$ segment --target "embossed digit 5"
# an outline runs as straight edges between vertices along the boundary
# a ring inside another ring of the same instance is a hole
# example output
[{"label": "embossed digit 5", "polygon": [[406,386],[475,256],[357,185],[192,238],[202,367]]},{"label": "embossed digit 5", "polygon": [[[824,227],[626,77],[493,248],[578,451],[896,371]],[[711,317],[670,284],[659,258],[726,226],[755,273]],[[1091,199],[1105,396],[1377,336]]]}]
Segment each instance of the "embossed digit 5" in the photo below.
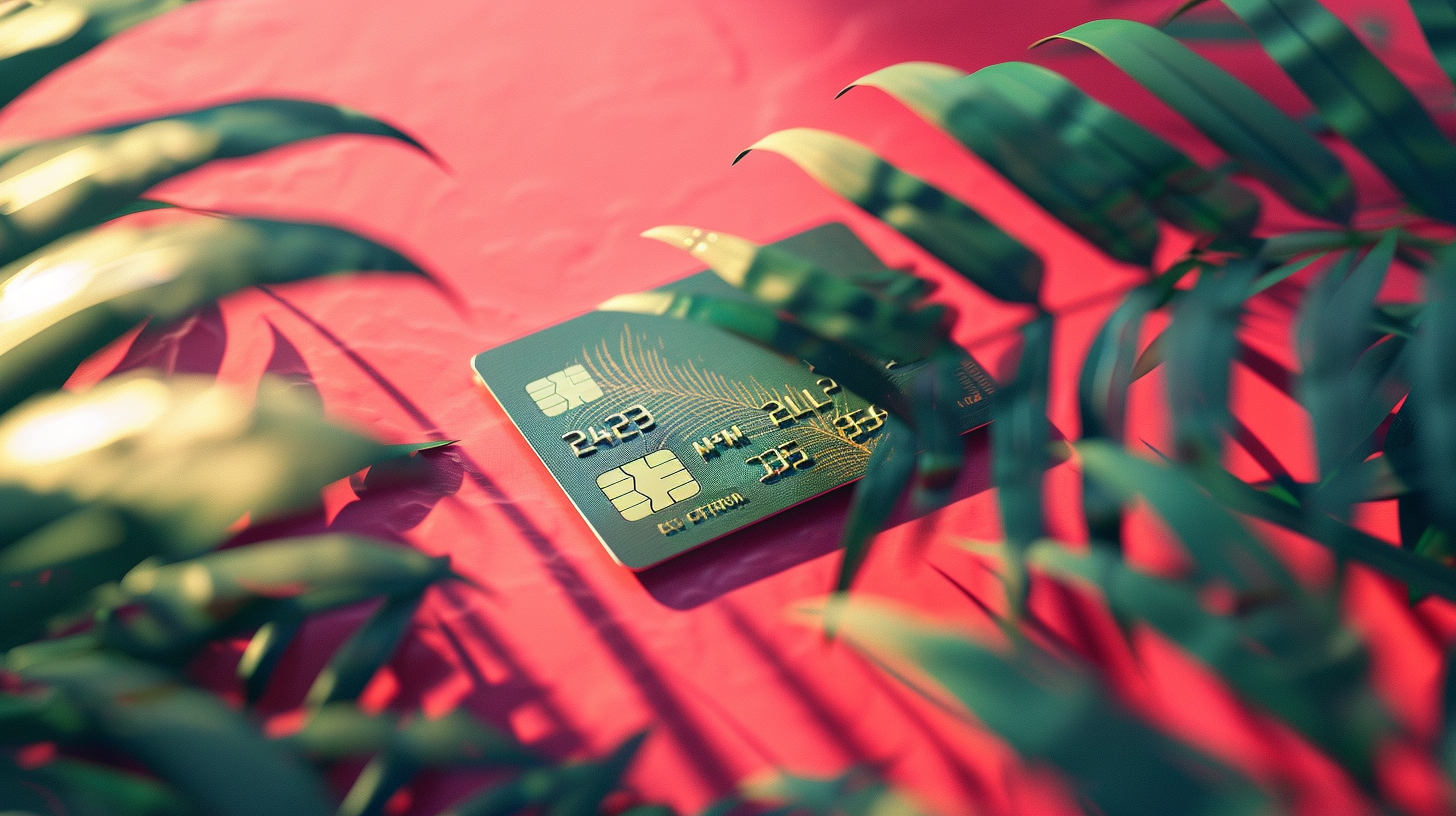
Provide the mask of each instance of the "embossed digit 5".
[{"label": "embossed digit 5", "polygon": [[796,470],[804,470],[813,466],[814,462],[807,452],[800,448],[797,442],[789,441],[779,446],[777,450],[781,453],[786,466],[785,471],[789,465]]}]

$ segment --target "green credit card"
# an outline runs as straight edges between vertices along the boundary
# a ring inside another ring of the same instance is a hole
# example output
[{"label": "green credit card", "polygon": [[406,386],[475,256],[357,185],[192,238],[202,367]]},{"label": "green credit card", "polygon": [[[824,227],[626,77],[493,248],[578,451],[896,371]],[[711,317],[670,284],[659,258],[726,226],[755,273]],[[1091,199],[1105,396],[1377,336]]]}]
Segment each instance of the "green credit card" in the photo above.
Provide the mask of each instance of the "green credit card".
[{"label": "green credit card", "polygon": [[[474,373],[501,405],[613,558],[628,568],[643,569],[862,477],[871,452],[886,439],[885,413],[806,365],[715,327],[664,316],[600,311],[588,313],[473,357]],[[844,225],[830,222],[774,245],[843,274],[872,273],[886,268]],[[957,376],[963,390],[956,404],[961,432],[988,422],[993,380],[967,355]],[[661,288],[670,291],[748,299],[708,270]],[[887,367],[892,382],[912,377],[916,364]]]}]

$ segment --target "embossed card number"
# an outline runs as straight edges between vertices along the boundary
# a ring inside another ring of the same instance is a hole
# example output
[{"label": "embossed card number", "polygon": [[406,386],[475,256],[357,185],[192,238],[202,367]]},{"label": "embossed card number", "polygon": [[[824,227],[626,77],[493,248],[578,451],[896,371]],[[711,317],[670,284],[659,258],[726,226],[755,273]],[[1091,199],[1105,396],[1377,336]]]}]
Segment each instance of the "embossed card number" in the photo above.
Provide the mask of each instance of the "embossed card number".
[{"label": "embossed card number", "polygon": [[760,483],[770,484],[775,482],[780,478],[795,471],[805,470],[814,466],[814,460],[795,441],[789,441],[766,451],[762,454],[750,457],[745,460],[746,464],[760,464],[766,472],[759,479]]},{"label": "embossed card number", "polygon": [[566,441],[577,458],[583,458],[597,452],[599,447],[610,447],[652,430],[655,426],[655,420],[649,411],[641,404],[630,407],[622,412],[613,414],[605,418],[603,427],[591,427],[585,430],[573,430],[562,436],[563,441]]}]

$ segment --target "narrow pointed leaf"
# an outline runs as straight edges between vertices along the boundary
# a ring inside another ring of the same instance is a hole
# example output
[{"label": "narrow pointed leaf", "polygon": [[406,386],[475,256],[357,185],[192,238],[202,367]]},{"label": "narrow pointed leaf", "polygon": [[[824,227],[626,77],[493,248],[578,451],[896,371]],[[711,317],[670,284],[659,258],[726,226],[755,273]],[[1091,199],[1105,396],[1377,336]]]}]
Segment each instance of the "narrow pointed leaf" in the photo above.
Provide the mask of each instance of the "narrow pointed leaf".
[{"label": "narrow pointed leaf", "polygon": [[[1154,287],[1145,286],[1132,290],[1104,324],[1090,346],[1080,377],[1078,395],[1083,439],[1103,438],[1117,442],[1123,441],[1127,397],[1133,381],[1134,367],[1141,330],[1145,317],[1157,302],[1157,291]],[[1097,480],[1088,478],[1083,474],[1083,509],[1091,541],[1102,544],[1118,544],[1121,540],[1122,500],[1105,489]]]},{"label": "narrow pointed leaf", "polygon": [[1186,649],[1241,695],[1279,718],[1339,759],[1343,765],[1364,780],[1372,779],[1376,746],[1381,738],[1392,734],[1392,724],[1368,682],[1369,655],[1354,632],[1340,626],[1335,615],[1321,615],[1310,606],[1279,605],[1257,613],[1271,619],[1277,629],[1298,631],[1302,637],[1286,639],[1287,649],[1273,652],[1246,631],[1239,618],[1213,614],[1205,609],[1194,587],[1131,569],[1110,553],[1093,551],[1080,556],[1061,546],[1040,543],[1031,554],[1033,564],[1064,580],[1075,579],[1092,583],[1102,592],[1112,612],[1122,619],[1143,621]]},{"label": "narrow pointed leaf", "polygon": [[1239,163],[1241,169],[1260,180],[1296,207],[1320,218],[1345,223],[1352,219],[1355,203],[1353,183],[1336,156],[1309,132],[1246,85],[1162,31],[1135,21],[1108,19],[1086,23],[1049,39],[1064,39],[1092,48],[1181,114]]},{"label": "narrow pointed leaf", "polygon": [[1043,534],[1041,485],[1049,457],[1050,425],[1046,415],[1053,325],[1052,316],[1044,314],[1022,327],[1023,346],[1015,378],[999,395],[991,431],[994,458],[992,474],[998,495],[1007,542],[1023,548]]},{"label": "narrow pointed leaf", "polygon": [[886,162],[862,144],[832,133],[804,127],[771,133],[744,152],[766,150],[784,155],[823,185],[884,221],[992,296],[1009,302],[1034,303],[1038,297],[1043,264],[1035,254],[961,201]]},{"label": "narrow pointed leaf", "polygon": [[1456,601],[1456,571],[1421,557],[1410,551],[1393,545],[1337,520],[1315,526],[1299,506],[1249,485],[1220,468],[1205,465],[1199,475],[1199,482],[1218,502],[1232,510],[1282,526],[1317,541],[1342,557],[1366,564],[1405,584],[1415,592],[1432,594]]},{"label": "narrow pointed leaf", "polygon": [[423,590],[390,596],[339,649],[321,671],[306,696],[305,704],[315,708],[326,703],[357,699],[372,678],[390,659],[396,650],[423,598]]},{"label": "narrow pointed leaf", "polygon": [[1076,445],[1085,474],[1125,501],[1134,498],[1145,499],[1185,546],[1202,581],[1218,577],[1237,589],[1255,591],[1268,590],[1295,591],[1298,584],[1243,523],[1198,488],[1196,482],[1179,469],[1162,466],[1134,456],[1103,440],[1086,440]]},{"label": "narrow pointed leaf", "polygon": [[1249,26],[1263,47],[1313,103],[1329,126],[1357,147],[1417,208],[1446,222],[1456,222],[1456,148],[1445,138],[1415,97],[1336,16],[1314,0],[1225,0],[1225,4]]},{"label": "narrow pointed leaf", "polygon": [[[410,548],[356,536],[329,534],[278,540],[217,551],[175,563],[145,563],[130,571],[120,583],[126,601],[142,609],[112,621],[107,637],[132,650],[152,649],[162,652],[189,647],[198,640],[219,634],[214,627],[233,621],[233,616],[251,603],[270,600],[288,602],[282,612],[285,621],[310,613],[383,595],[414,595],[449,572],[448,558],[433,558]],[[346,694],[368,677],[361,677],[380,649],[391,651],[409,617],[401,613],[407,602],[387,608],[377,628],[367,628],[359,641],[345,645],[340,661],[330,663],[313,705],[319,704],[336,692]]]},{"label": "narrow pointed leaf", "polygon": [[[1299,398],[1310,414],[1314,427],[1317,458],[1322,482],[1331,478],[1339,465],[1354,453],[1362,461],[1366,452],[1362,447],[1371,431],[1351,419],[1362,415],[1376,388],[1375,372],[1358,364],[1367,344],[1369,321],[1374,317],[1373,301],[1394,258],[1395,237],[1392,233],[1356,264],[1352,252],[1328,270],[1303,298],[1296,336],[1303,370],[1299,380]],[[1364,487],[1351,483],[1341,496],[1330,495],[1326,511],[1342,516]]]},{"label": "narrow pointed leaf", "polygon": [[917,690],[938,697],[950,694],[1028,761],[1049,764],[1061,771],[1077,794],[1108,816],[1159,816],[1171,812],[1202,814],[1253,814],[1262,806],[1260,797],[1248,782],[1230,769],[1159,732],[1117,706],[1092,675],[1076,665],[1057,660],[1025,640],[1018,639],[1009,654],[994,650],[947,628],[923,623],[883,602],[852,598],[833,614],[841,623],[842,637],[873,660],[914,673],[909,681]]},{"label": "narrow pointed leaf", "polygon": [[341,272],[383,270],[418,272],[418,267],[396,251],[346,231],[322,225],[196,216],[153,227],[139,228],[118,225],[65,239],[0,269],[0,411],[39,391],[59,387],[78,363],[149,316],[163,322],[174,319],[209,301],[256,283],[279,283]]},{"label": "narrow pointed leaf", "polygon": [[166,12],[185,5],[190,0],[54,0],[44,3],[34,3],[0,17],[0,78],[0,106],[7,104],[47,74],[85,53],[111,36]]},{"label": "narrow pointed leaf", "polygon": [[944,343],[949,318],[943,306],[933,304],[912,310],[835,275],[794,254],[772,246],[761,246],[733,235],[683,226],[660,226],[642,234],[683,250],[706,263],[720,278],[770,307],[789,313],[804,326],[826,338],[849,343],[881,358],[906,363],[923,359]]},{"label": "narrow pointed leaf", "polygon": [[1194,287],[1175,306],[1172,323],[1166,331],[1167,386],[1176,439],[1180,456],[1197,460],[1218,456],[1223,435],[1229,424],[1229,385],[1231,365],[1238,353],[1237,329],[1248,289],[1259,270],[1259,264],[1251,259],[1239,259],[1222,268],[1205,268]]},{"label": "narrow pointed leaf", "polygon": [[1428,272],[1429,301],[1417,336],[1413,362],[1411,399],[1419,410],[1415,412],[1415,436],[1421,464],[1420,486],[1426,490],[1429,509],[1436,523],[1450,534],[1456,534],[1456,492],[1450,488],[1456,481],[1456,368],[1450,350],[1456,347],[1456,252],[1448,250],[1439,255],[1437,262]]},{"label": "narrow pointed leaf", "polygon": [[853,83],[884,88],[967,147],[1023,191],[1038,204],[1114,259],[1148,266],[1159,239],[1155,217],[1139,194],[1096,152],[1072,148],[1051,113],[1039,116],[1026,109],[1021,98],[1025,91],[1002,81],[999,65],[967,76],[945,66],[923,63],[908,63],[877,71]]},{"label": "narrow pointed leaf", "polygon": [[915,456],[914,432],[898,419],[887,419],[887,432],[881,434],[866,466],[865,476],[855,485],[853,498],[841,537],[843,554],[834,589],[840,593],[848,590],[865,558],[874,536],[883,528],[910,484],[914,474]]},{"label": "narrow pointed leaf", "polygon": [[24,679],[57,687],[87,711],[110,744],[139,761],[212,814],[244,816],[261,812],[302,816],[327,816],[333,811],[324,790],[312,772],[283,746],[269,741],[213,694],[183,686],[172,676],[140,662],[100,652],[36,663],[18,671]]},{"label": "narrow pointed leaf", "polygon": [[275,670],[302,627],[301,619],[277,619],[263,624],[253,635],[239,660],[236,672],[239,680],[243,682],[247,699],[251,703],[261,699]]},{"label": "narrow pointed leaf", "polygon": [[1415,15],[1425,39],[1436,60],[1448,77],[1456,82],[1456,7],[1448,0],[1410,0],[1410,6]]},{"label": "narrow pointed leaf", "polygon": [[104,221],[156,184],[214,160],[247,156],[301,140],[346,133],[385,136],[419,147],[414,140],[391,126],[348,108],[290,99],[257,99],[115,126],[85,134],[38,142],[11,154],[0,167],[0,264],[9,262],[65,234]]}]

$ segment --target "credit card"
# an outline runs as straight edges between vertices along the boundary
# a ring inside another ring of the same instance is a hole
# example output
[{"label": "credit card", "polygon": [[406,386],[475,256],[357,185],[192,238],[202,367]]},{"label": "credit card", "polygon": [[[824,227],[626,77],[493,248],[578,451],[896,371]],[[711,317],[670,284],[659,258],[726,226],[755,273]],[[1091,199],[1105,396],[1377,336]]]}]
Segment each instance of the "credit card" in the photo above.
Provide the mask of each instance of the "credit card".
[{"label": "credit card", "polygon": [[[644,569],[862,477],[871,452],[887,438],[886,413],[802,363],[715,327],[659,316],[597,310],[474,356],[471,368],[515,424],[614,560],[630,569]],[[827,269],[855,275],[887,270],[844,224],[828,223],[774,244]],[[961,433],[988,422],[994,382],[968,355],[956,375],[962,390],[955,408]],[[747,296],[706,270],[660,289],[746,300]],[[918,364],[887,365],[887,375],[896,383],[912,378]]]}]

